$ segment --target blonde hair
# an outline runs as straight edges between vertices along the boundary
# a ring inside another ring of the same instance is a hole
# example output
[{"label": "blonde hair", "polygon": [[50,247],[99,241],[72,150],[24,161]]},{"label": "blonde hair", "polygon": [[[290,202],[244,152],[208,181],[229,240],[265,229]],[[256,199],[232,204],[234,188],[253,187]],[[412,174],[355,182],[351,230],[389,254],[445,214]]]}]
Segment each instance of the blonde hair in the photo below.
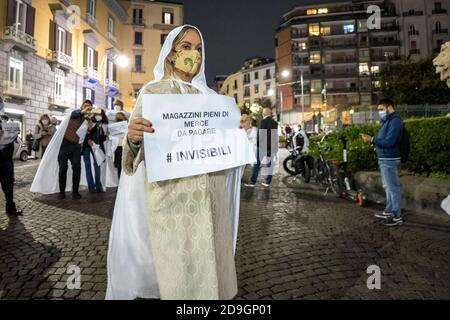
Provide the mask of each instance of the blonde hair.
[{"label": "blonde hair", "polygon": [[[183,28],[174,40],[172,45],[172,49],[171,54],[174,49],[184,38],[188,31],[195,31],[198,35],[198,31],[194,28],[188,26]],[[164,62],[164,74],[163,79],[167,79],[173,76],[174,74],[174,67],[172,62],[169,58],[169,56],[167,56]]]}]

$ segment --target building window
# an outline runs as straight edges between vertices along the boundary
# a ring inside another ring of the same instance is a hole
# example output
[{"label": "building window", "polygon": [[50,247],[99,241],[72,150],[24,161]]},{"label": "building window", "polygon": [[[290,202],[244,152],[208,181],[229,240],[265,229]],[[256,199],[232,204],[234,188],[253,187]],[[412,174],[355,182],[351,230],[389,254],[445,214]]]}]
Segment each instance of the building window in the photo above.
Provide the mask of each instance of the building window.
[{"label": "building window", "polygon": [[259,85],[255,85],[254,88],[254,90],[255,94],[259,94]]},{"label": "building window", "polygon": [[65,79],[64,75],[60,74],[55,74],[55,99],[62,99],[64,96],[64,87]]},{"label": "building window", "polygon": [[368,31],[367,24],[367,20],[365,19],[361,20],[358,20],[358,32],[366,32]]},{"label": "building window", "polygon": [[355,28],[354,24],[347,24],[349,25],[344,25],[343,30],[345,34],[353,33],[355,32]]},{"label": "building window", "polygon": [[233,89],[236,90],[237,90],[238,86],[237,80],[234,80],[234,84]]},{"label": "building window", "polygon": [[316,15],[317,13],[317,9],[308,9],[307,11],[307,15]]},{"label": "building window", "polygon": [[143,41],[143,36],[142,32],[135,32],[134,35],[134,44],[137,45],[141,45],[143,44],[142,39]]},{"label": "building window", "polygon": [[173,13],[169,12],[163,12],[163,24],[170,25],[174,24],[174,17]]},{"label": "building window", "polygon": [[368,76],[370,75],[369,68],[369,64],[367,63],[360,63],[359,66],[359,74],[362,76]]},{"label": "building window", "polygon": [[107,96],[106,102],[106,106],[108,110],[113,110],[114,106],[114,98],[111,96]]},{"label": "building window", "polygon": [[90,16],[94,18],[95,17],[96,9],[96,0],[88,0],[87,12]]},{"label": "building window", "polygon": [[442,9],[442,3],[440,2],[435,2],[435,11],[441,11]]},{"label": "building window", "polygon": [[58,31],[57,29],[58,35],[58,39],[57,50],[60,52],[66,53],[66,45],[67,37],[66,30],[58,26]]},{"label": "building window", "polygon": [[161,45],[163,45],[168,35],[166,34],[161,34]]},{"label": "building window", "polygon": [[115,21],[113,17],[109,16],[108,19],[108,32],[112,35],[116,34],[115,33]]},{"label": "building window", "polygon": [[435,23],[435,27],[436,33],[439,33],[440,32],[442,28],[441,23],[442,22],[438,21]]},{"label": "building window", "polygon": [[363,59],[364,60],[369,58],[369,49],[360,49],[359,51],[359,55],[360,59]]},{"label": "building window", "polygon": [[237,94],[234,94],[234,98],[237,104],[238,101],[238,97]]},{"label": "building window", "polygon": [[11,88],[17,89],[21,89],[22,87],[23,71],[23,61],[10,57],[9,62],[9,81],[8,86]]},{"label": "building window", "polygon": [[271,79],[271,73],[270,69],[266,69],[265,80]]},{"label": "building window", "polygon": [[254,79],[257,80],[259,79],[259,72],[255,72],[254,75]]},{"label": "building window", "polygon": [[320,25],[318,24],[313,24],[309,25],[309,35],[312,36],[319,36],[320,34]]},{"label": "building window", "polygon": [[244,84],[246,84],[250,83],[250,74],[245,74],[244,77]]},{"label": "building window", "polygon": [[244,97],[249,97],[250,95],[250,87],[246,86],[248,87],[245,87],[244,92]]},{"label": "building window", "polygon": [[135,55],[135,63],[134,68],[136,72],[141,72],[142,70],[142,55]]},{"label": "building window", "polygon": [[372,75],[377,76],[379,75],[380,71],[380,66],[371,66],[371,71]]},{"label": "building window", "polygon": [[310,57],[310,64],[320,64],[321,62],[321,56],[320,52],[311,52]]},{"label": "building window", "polygon": [[314,93],[321,92],[322,90],[322,84],[321,80],[312,80],[311,83],[311,92]]},{"label": "building window", "polygon": [[137,24],[139,25],[143,24],[143,9],[135,9],[137,8],[133,9],[133,24]]},{"label": "building window", "polygon": [[94,70],[94,49],[88,46],[87,49],[87,68],[92,70],[93,68]]},{"label": "building window", "polygon": [[93,89],[85,87],[84,89],[84,93],[83,100],[90,100],[94,105],[95,103],[95,91]]}]

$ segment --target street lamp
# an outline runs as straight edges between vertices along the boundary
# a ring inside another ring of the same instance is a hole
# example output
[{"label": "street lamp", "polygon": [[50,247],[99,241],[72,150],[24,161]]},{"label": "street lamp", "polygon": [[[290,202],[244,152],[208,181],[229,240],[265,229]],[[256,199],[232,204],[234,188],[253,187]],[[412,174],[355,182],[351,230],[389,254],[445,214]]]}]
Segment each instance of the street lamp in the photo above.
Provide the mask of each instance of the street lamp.
[{"label": "street lamp", "polygon": [[[277,85],[278,88],[287,85],[292,85],[300,83],[301,85],[301,96],[302,116],[302,127],[304,128],[305,124],[304,103],[304,80],[303,71],[301,71],[301,77],[300,81],[295,81],[287,83]],[[280,113],[280,121],[282,121],[283,100],[283,93],[280,89],[280,100],[281,104]],[[287,78],[291,75],[290,71],[286,69],[281,72],[281,77],[286,79]]]},{"label": "street lamp", "polygon": [[125,55],[121,54],[116,57],[116,63],[122,68],[124,68],[128,67],[129,63],[129,59]]}]

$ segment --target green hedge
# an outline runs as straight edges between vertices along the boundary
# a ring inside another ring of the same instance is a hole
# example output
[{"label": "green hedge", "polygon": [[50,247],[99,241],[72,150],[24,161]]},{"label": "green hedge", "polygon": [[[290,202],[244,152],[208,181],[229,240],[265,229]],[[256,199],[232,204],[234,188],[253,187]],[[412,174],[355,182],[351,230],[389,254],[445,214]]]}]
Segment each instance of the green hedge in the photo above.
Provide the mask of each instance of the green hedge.
[{"label": "green hedge", "polygon": [[[408,170],[414,173],[430,175],[435,174],[450,175],[450,118],[440,118],[426,118],[406,120],[405,124],[411,136],[411,151],[408,162],[403,166]],[[360,136],[361,132],[372,136],[376,135],[380,125],[365,125],[363,126],[351,126],[332,134],[326,138],[323,145],[325,149],[325,155],[327,159],[337,159],[342,160],[342,143],[339,139],[343,134],[348,140],[348,153],[349,169],[353,172],[364,170],[374,170],[378,169],[376,154],[373,147],[362,142]],[[311,138],[310,150],[313,157],[318,157],[318,148],[315,142],[321,139],[323,136],[315,136]]]}]

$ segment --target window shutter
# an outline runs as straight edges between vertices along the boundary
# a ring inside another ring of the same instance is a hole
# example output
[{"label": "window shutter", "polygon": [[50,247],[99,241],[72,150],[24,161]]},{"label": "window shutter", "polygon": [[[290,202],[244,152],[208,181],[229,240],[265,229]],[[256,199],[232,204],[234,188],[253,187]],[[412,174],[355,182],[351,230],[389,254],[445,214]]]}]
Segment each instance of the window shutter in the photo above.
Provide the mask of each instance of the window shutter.
[{"label": "window shutter", "polygon": [[33,37],[34,37],[35,19],[35,8],[27,4],[26,23],[26,25],[25,32],[29,35]]},{"label": "window shutter", "polygon": [[174,15],[172,12],[170,15],[170,22],[173,26],[174,22]]},{"label": "window shutter", "polygon": [[83,87],[83,101],[87,100],[86,99],[86,87]]},{"label": "window shutter", "polygon": [[91,98],[92,104],[95,104],[95,90],[91,89],[91,94],[92,100]]},{"label": "window shutter", "polygon": [[98,70],[98,51],[94,50],[94,60],[93,62],[95,71],[96,70]]},{"label": "window shutter", "polygon": [[55,23],[51,20],[50,19],[49,30],[49,49],[53,51],[56,50],[55,35],[56,31],[56,27]]},{"label": "window shutter", "polygon": [[16,0],[8,0],[7,5],[7,13],[6,26],[11,26],[15,23],[16,17],[16,7],[17,5]]},{"label": "window shutter", "polygon": [[70,32],[66,31],[66,53],[68,56],[72,56],[72,34]]},{"label": "window shutter", "polygon": [[84,49],[83,56],[84,54],[83,61],[83,67],[85,68],[87,67],[88,53],[88,47],[86,43],[84,43]]},{"label": "window shutter", "polygon": [[165,13],[163,10],[162,15],[162,24],[166,23],[165,22],[165,20],[164,17]]},{"label": "window shutter", "polygon": [[113,79],[111,80],[116,81],[117,81],[117,77],[116,79],[117,73],[117,69],[116,64],[113,64]]}]

